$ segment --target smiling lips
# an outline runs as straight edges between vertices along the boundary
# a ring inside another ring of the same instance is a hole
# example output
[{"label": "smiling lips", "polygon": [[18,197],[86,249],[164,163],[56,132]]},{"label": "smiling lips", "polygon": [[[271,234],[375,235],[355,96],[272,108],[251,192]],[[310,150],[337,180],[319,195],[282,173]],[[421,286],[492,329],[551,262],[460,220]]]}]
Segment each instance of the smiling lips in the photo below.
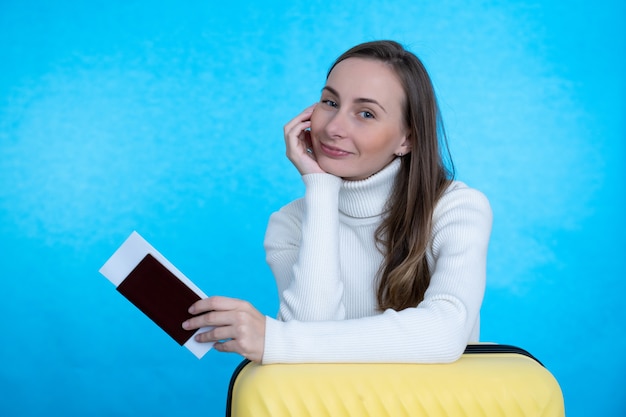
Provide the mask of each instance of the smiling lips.
[{"label": "smiling lips", "polygon": [[325,154],[330,157],[338,158],[343,157],[350,155],[351,155],[351,153],[341,149],[326,145],[320,142],[320,148],[324,154]]}]

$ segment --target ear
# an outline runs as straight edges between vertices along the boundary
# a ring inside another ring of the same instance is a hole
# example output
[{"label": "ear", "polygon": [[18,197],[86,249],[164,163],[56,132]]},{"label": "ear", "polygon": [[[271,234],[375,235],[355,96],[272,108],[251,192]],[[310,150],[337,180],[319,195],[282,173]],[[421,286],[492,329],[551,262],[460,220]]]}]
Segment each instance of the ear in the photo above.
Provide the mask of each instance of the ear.
[{"label": "ear", "polygon": [[403,138],[401,143],[396,149],[394,153],[398,156],[401,156],[406,155],[411,152],[412,148],[412,138],[410,133],[407,133]]}]

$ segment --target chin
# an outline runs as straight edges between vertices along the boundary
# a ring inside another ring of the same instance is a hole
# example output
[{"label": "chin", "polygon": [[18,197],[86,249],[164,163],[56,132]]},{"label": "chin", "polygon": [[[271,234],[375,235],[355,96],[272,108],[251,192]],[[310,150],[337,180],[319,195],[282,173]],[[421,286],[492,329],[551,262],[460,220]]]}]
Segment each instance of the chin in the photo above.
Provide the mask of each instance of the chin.
[{"label": "chin", "polygon": [[345,169],[328,167],[323,167],[320,163],[320,167],[327,173],[341,178],[347,181],[355,181],[369,177],[366,175],[362,175],[358,173],[351,172]]},{"label": "chin", "polygon": [[343,178],[353,176],[347,171],[345,166],[340,166],[346,164],[341,162],[329,160],[329,161],[325,158],[320,158],[317,162],[322,170],[332,175]]}]

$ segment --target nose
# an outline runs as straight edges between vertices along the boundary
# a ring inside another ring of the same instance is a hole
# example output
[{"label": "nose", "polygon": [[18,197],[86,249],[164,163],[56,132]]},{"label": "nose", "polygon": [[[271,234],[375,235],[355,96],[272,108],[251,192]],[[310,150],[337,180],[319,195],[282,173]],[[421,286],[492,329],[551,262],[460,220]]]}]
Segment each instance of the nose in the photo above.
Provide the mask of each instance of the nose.
[{"label": "nose", "polygon": [[340,110],[336,110],[329,119],[327,124],[325,128],[327,136],[334,139],[340,139],[346,137],[348,125],[348,117],[345,113]]}]

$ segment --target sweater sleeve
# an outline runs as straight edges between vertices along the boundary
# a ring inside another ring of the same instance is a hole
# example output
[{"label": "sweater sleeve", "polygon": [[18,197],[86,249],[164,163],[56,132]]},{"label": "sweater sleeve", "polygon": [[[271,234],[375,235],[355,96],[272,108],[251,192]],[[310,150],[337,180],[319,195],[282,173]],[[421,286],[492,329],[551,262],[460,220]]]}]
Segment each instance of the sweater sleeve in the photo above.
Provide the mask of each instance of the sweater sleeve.
[{"label": "sweater sleeve", "polygon": [[428,258],[431,269],[431,282],[423,300],[418,306],[400,311],[388,310],[379,315],[347,320],[330,320],[306,323],[298,320],[283,322],[267,318],[264,363],[329,362],[383,362],[442,363],[451,362],[459,358],[470,339],[472,331],[477,323],[485,287],[487,249],[492,226],[492,213],[487,199],[478,191],[464,187],[449,191],[440,199],[433,217],[433,227]]},{"label": "sweater sleeve", "polygon": [[329,174],[311,174],[303,176],[306,189],[304,199],[296,201],[272,215],[268,225],[264,244],[268,263],[276,280],[279,298],[279,319],[284,321],[295,320],[305,321],[340,320],[345,317],[345,309],[342,301],[343,285],[340,277],[339,242],[338,197],[341,179]]}]

